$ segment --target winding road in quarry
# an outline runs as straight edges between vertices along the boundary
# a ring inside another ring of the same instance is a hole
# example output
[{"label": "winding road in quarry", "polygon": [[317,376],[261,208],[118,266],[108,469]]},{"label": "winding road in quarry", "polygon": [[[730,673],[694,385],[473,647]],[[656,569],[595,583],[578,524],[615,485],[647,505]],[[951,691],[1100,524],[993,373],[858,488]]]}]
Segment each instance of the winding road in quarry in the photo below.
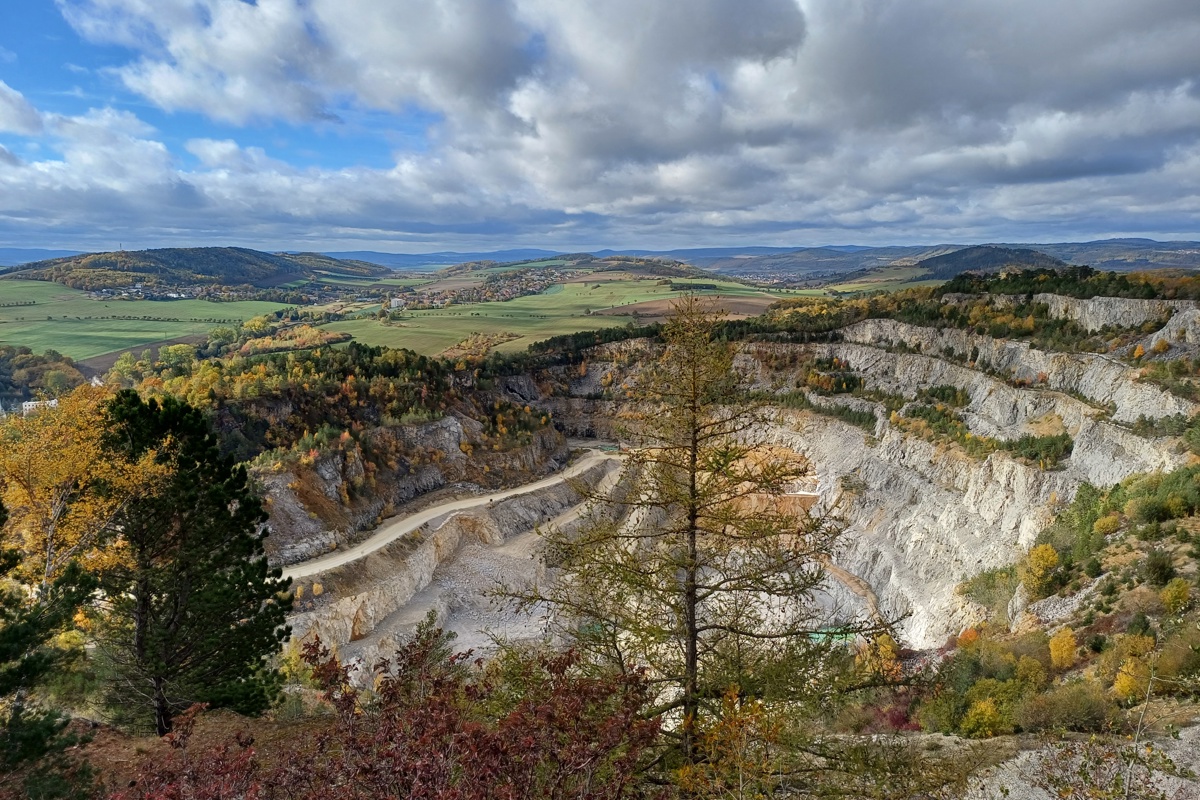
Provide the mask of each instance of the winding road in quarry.
[{"label": "winding road in quarry", "polygon": [[489,494],[439,504],[407,516],[396,518],[384,523],[374,534],[355,546],[283,568],[283,577],[297,579],[312,576],[345,565],[370,554],[432,521],[453,512],[469,510],[517,496],[542,490],[579,476],[603,461],[620,459],[619,455],[592,449],[565,470],[533,483]]},{"label": "winding road in quarry", "polygon": [[[486,629],[488,624],[466,599],[486,594],[486,586],[478,585],[477,573],[491,575],[498,570],[512,568],[508,561],[527,562],[536,550],[540,535],[534,529],[514,534],[500,546],[477,546],[474,551],[461,550],[438,567],[439,580],[423,588],[405,605],[380,623],[364,641],[368,644],[400,627],[415,625],[429,611],[443,604],[457,609],[443,624],[472,646],[486,645],[474,628]],[[351,563],[367,556],[432,522],[444,519],[455,513],[483,507],[511,498],[544,490],[581,476],[607,461],[621,461],[622,456],[588,447],[582,456],[564,470],[535,482],[488,494],[442,503],[412,514],[391,519],[358,545],[284,568],[284,576],[294,579],[307,578]],[[821,559],[828,575],[863,600],[871,617],[881,619],[876,596],[867,582],[827,559]],[[588,503],[579,502],[548,523],[557,526],[567,525],[584,513]],[[594,487],[597,495],[605,495],[615,488],[620,472],[613,469]]]}]

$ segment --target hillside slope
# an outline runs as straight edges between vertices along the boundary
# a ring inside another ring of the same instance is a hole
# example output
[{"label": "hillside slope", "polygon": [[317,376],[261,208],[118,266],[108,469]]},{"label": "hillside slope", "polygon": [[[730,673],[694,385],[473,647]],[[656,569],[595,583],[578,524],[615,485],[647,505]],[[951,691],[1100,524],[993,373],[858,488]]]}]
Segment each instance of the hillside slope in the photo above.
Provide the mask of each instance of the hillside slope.
[{"label": "hillside slope", "polygon": [[156,285],[184,285],[207,284],[275,286],[297,280],[312,278],[322,272],[361,277],[381,276],[391,272],[386,267],[359,261],[345,261],[314,253],[275,254],[234,247],[211,247],[207,248],[170,248],[140,251],[91,253],[30,263],[9,272],[19,272],[22,278],[51,281],[82,289],[127,286],[137,283]]},{"label": "hillside slope", "polygon": [[993,272],[1009,268],[1030,269],[1058,269],[1067,266],[1063,261],[1036,250],[985,245],[971,247],[926,258],[918,262],[917,266],[929,270],[928,278],[947,280],[967,271]]}]

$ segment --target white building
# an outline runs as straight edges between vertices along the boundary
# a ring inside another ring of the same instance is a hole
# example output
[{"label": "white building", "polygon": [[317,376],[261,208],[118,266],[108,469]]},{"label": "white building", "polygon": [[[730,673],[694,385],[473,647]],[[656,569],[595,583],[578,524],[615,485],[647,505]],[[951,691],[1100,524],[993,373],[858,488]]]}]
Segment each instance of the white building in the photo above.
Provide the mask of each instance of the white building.
[{"label": "white building", "polygon": [[22,415],[26,416],[43,408],[58,408],[58,400],[54,399],[47,401],[28,401],[21,404]]}]

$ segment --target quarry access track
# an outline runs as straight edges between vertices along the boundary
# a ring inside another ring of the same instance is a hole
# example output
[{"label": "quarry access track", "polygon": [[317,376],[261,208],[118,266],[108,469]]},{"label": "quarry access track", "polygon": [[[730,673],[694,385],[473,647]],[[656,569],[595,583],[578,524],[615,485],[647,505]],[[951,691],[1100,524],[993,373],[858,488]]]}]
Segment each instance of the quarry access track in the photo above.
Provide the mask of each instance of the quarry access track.
[{"label": "quarry access track", "polygon": [[350,563],[371,554],[428,523],[452,513],[481,507],[516,496],[534,492],[553,486],[584,474],[589,469],[607,460],[620,460],[617,454],[591,450],[581,458],[561,472],[538,481],[510,489],[470,498],[442,503],[407,516],[396,518],[386,522],[369,538],[352,547],[286,567],[283,571],[284,578],[298,579],[309,577]]}]

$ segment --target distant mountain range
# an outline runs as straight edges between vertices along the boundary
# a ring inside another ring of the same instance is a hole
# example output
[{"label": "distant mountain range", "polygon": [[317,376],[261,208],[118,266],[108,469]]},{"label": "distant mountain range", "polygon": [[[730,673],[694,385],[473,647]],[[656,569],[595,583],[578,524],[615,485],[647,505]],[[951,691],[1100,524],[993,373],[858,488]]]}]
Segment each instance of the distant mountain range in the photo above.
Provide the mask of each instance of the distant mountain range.
[{"label": "distant mountain range", "polygon": [[[391,271],[433,271],[460,263],[488,261],[511,263],[567,255],[559,251],[531,248],[478,252],[444,251],[420,254],[349,251],[322,253],[265,253],[244,248],[206,247],[87,254],[61,250],[0,248],[0,269],[21,265],[33,276],[65,282],[65,276],[75,275],[77,279],[89,271],[120,272],[154,276],[171,283],[230,283],[274,286],[324,271],[347,275],[376,276]],[[631,249],[594,251],[596,257],[622,256],[667,258],[715,272],[753,277],[821,278],[893,266],[911,266],[920,263],[941,277],[969,262],[966,258],[929,261],[979,247],[954,244],[872,247],[853,245],[796,248],[755,246],[663,250]],[[988,245],[993,251],[1003,249],[1027,267],[1040,263],[1039,256],[1049,257],[1049,263],[1087,264],[1097,269],[1123,271],[1159,268],[1200,269],[1200,242],[1160,242],[1148,239],[1116,239],[1078,243]],[[998,256],[994,253],[973,256],[991,264]]]},{"label": "distant mountain range", "polygon": [[79,255],[81,251],[34,249],[12,248],[0,248],[0,268],[7,267],[43,260]]},{"label": "distant mountain range", "polygon": [[1195,269],[1200,268],[1200,242],[1160,242],[1148,239],[1132,238],[1078,243],[1001,245],[1007,247],[1022,247],[1034,249],[1072,264],[1087,265],[1100,270],[1126,271],[1144,269],[1176,268]]},{"label": "distant mountain range", "polygon": [[513,249],[487,252],[453,252],[449,251],[421,254],[386,253],[373,251],[358,251],[330,252],[323,254],[334,258],[369,262],[398,270],[431,271],[439,268],[468,262],[493,261],[500,263],[524,261],[542,258],[551,258],[563,254],[557,251],[534,249]]},{"label": "distant mountain range", "polygon": [[[966,269],[992,269],[1010,265],[996,262],[1008,258],[1015,265],[1031,268],[1061,266],[1065,264],[1085,264],[1099,270],[1125,271],[1168,268],[1200,269],[1200,242],[1159,242],[1143,239],[1123,239],[1083,243],[964,245],[950,244],[927,246],[808,248],[765,254],[742,253],[736,256],[698,254],[684,260],[714,271],[751,277],[785,276],[812,278],[868,271],[889,266],[911,266],[919,264],[935,272],[927,277],[950,277]],[[978,262],[949,256],[971,250]]]},{"label": "distant mountain range", "polygon": [[[623,256],[668,258],[685,262],[712,271],[749,276],[788,275],[796,277],[815,277],[837,275],[888,266],[910,266],[927,259],[967,249],[974,246],[958,244],[874,247],[851,245],[794,248],[759,246],[675,249],[669,250],[631,249],[605,249],[592,252],[597,257]],[[1091,242],[1042,244],[1004,243],[989,246],[1014,251],[1032,251],[1069,264],[1086,264],[1100,270],[1130,271],[1139,269],[1170,268],[1200,269],[1200,242],[1162,242],[1146,239],[1115,239]],[[566,252],[536,249],[521,249],[486,252],[443,252],[427,254],[395,254],[370,251],[338,252],[326,254],[339,258],[351,258],[401,269],[430,270],[462,262],[493,261],[502,263],[560,256]],[[1036,256],[1022,255],[1021,262],[1037,262]]]}]

